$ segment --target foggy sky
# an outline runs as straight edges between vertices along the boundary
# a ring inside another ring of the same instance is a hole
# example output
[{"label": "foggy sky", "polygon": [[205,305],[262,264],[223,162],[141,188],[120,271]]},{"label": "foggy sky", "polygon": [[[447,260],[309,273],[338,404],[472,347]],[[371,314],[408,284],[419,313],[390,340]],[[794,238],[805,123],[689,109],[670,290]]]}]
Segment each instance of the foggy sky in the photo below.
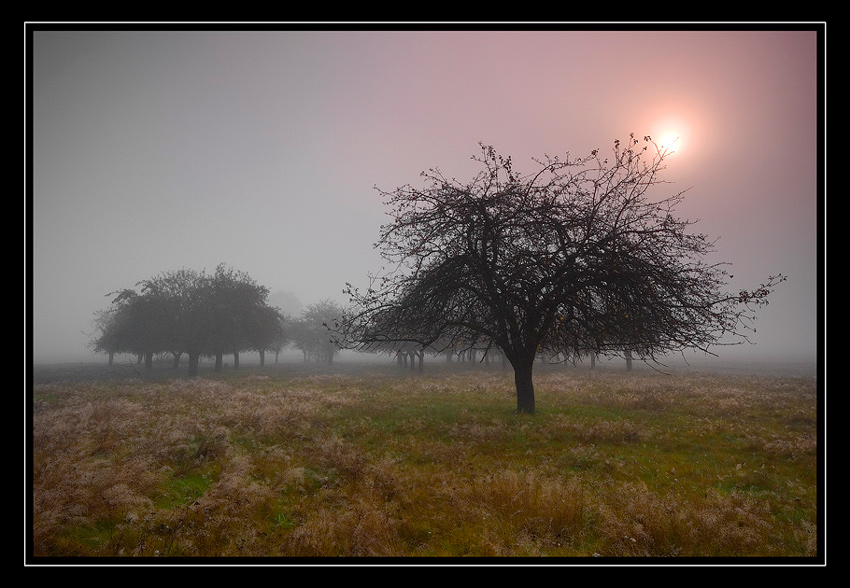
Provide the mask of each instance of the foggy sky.
[{"label": "foggy sky", "polygon": [[732,289],[756,287],[774,273],[789,276],[759,315],[750,354],[794,353],[814,357],[818,345],[818,234],[818,40],[814,29],[806,31],[443,31],[60,31],[34,30],[32,48],[32,128],[25,230],[31,232],[31,291],[26,291],[33,361],[102,361],[86,349],[94,312],[109,307],[108,293],[171,269],[213,270],[220,262],[247,273],[274,293],[288,292],[306,305],[328,298],[345,304],[344,283],[360,285],[383,264],[373,246],[387,211],[374,187],[423,186],[419,172],[438,166],[446,176],[468,181],[478,170],[470,161],[481,141],[512,157],[516,171],[534,171],[533,157],[609,149],[615,139],[677,131],[681,140],[663,179],[674,183],[654,188],[659,198],[690,187],[678,216],[701,220],[693,229],[717,238],[717,258],[731,263]]}]

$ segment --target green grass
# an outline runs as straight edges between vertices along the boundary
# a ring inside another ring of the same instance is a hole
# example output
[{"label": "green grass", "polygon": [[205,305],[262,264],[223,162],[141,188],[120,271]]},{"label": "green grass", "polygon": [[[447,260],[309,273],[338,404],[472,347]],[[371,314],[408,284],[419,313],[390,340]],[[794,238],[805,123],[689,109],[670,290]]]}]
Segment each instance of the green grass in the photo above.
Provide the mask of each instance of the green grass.
[{"label": "green grass", "polygon": [[561,367],[542,370],[535,377],[538,414],[516,415],[512,374],[496,368],[453,372],[445,368],[404,375],[382,368],[310,374],[272,367],[245,369],[193,379],[64,380],[32,386],[32,554],[37,557],[503,557],[628,557],[815,558],[819,555],[817,388],[815,378],[596,370]]},{"label": "green grass", "polygon": [[162,496],[155,503],[155,507],[165,509],[169,508],[174,509],[182,507],[192,503],[203,496],[212,484],[213,478],[206,474],[195,473],[169,479],[162,484]]}]

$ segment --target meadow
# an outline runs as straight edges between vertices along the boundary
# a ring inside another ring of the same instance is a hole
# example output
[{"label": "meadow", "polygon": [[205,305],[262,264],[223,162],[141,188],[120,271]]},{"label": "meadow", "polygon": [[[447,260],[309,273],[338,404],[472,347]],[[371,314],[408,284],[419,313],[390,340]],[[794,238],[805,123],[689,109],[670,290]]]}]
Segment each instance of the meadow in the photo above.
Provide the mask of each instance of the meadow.
[{"label": "meadow", "polygon": [[819,558],[818,389],[815,376],[698,372],[664,374],[650,370],[545,366],[536,372],[537,414],[516,415],[512,372],[492,367],[458,370],[432,364],[421,374],[397,371],[393,366],[375,365],[355,369],[338,366],[327,372],[278,366],[248,367],[188,379],[162,368],[156,377],[36,378],[31,391],[31,471],[30,552],[34,558],[252,558],[283,563],[314,558],[490,558],[603,562],[611,558],[664,558],[808,561]]}]

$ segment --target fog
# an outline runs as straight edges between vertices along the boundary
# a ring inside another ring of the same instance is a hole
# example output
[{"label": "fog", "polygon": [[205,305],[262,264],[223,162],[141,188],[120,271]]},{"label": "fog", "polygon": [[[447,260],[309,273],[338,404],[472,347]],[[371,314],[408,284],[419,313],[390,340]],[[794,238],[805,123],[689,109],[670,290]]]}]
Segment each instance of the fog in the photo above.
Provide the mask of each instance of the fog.
[{"label": "fog", "polygon": [[724,359],[816,358],[823,261],[819,255],[819,205],[826,206],[818,187],[821,148],[818,43],[816,30],[619,31],[591,30],[442,31],[362,30],[189,30],[113,31],[75,25],[64,31],[36,25],[27,59],[32,75],[26,157],[32,168],[25,200],[25,336],[33,362],[107,361],[87,350],[94,312],[109,307],[108,293],[171,269],[213,270],[220,262],[247,273],[279,299],[306,306],[327,298],[345,304],[344,283],[360,285],[383,264],[373,246],[386,211],[376,187],[389,190],[407,183],[421,187],[420,172],[434,167],[465,182],[478,170],[470,161],[481,141],[512,157],[515,170],[533,171],[532,158],[610,148],[614,140],[675,132],[680,138],[657,193],[660,198],[690,187],[678,215],[700,221],[693,229],[719,239],[717,259],[731,262],[732,290],[756,287],[775,273],[789,276],[758,315],[752,346],[717,349]]}]

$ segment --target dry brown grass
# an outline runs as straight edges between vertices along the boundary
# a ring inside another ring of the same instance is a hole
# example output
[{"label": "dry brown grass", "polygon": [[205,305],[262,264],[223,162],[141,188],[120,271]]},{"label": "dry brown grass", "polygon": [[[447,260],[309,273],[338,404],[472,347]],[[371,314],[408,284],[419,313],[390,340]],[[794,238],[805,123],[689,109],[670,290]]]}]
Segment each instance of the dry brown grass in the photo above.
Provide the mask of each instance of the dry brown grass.
[{"label": "dry brown grass", "polygon": [[271,370],[192,380],[64,382],[34,385],[32,408],[32,554],[37,557],[340,557],[668,557],[770,557],[813,558],[818,555],[818,453],[816,381],[811,378],[659,374],[569,370],[552,369],[537,375],[538,415],[514,415],[511,376],[497,371],[396,376],[386,373],[291,375]]}]

